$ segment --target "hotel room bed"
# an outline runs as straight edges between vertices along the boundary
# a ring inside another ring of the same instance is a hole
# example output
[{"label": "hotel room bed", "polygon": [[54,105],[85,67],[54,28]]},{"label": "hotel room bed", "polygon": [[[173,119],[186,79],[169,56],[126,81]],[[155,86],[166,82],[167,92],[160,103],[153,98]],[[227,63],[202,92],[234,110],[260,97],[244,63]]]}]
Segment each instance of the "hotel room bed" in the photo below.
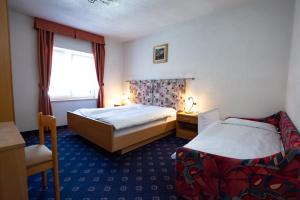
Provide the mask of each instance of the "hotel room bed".
[{"label": "hotel room bed", "polygon": [[175,109],[155,106],[137,105],[132,105],[128,106],[124,106],[115,108],[101,109],[80,109],[76,111],[67,113],[68,122],[69,128],[73,130],[83,137],[103,148],[111,152],[121,151],[121,153],[125,153],[138,147],[165,136],[171,133],[175,129],[176,113]]},{"label": "hotel room bed", "polygon": [[[67,115],[69,128],[73,130],[83,137],[103,148],[110,152],[114,152],[118,151],[124,153],[163,137],[171,133],[175,129],[176,115],[176,111],[183,110],[184,104],[185,89],[186,85],[185,79],[165,79],[161,80],[136,80],[130,81],[130,85],[131,103],[140,104],[151,106],[146,112],[153,115],[138,116],[139,113],[134,112],[130,112],[125,120],[118,117],[121,114],[125,114],[119,109],[123,109],[122,107],[112,108],[105,111],[110,111],[111,109],[120,110],[119,112],[111,114],[112,113],[99,113],[103,116],[100,116],[92,110],[82,110],[75,112],[68,112]],[[173,115],[165,115],[164,109],[173,113]],[[140,119],[144,123],[135,124],[135,119]],[[153,116],[157,116],[155,120],[153,120]],[[89,117],[89,113],[94,116]],[[152,112],[154,110],[157,112]]]},{"label": "hotel room bed", "polygon": [[[273,131],[265,132],[247,131],[242,134],[230,128],[222,137],[219,133],[213,134],[219,128],[223,129],[224,126],[209,127],[210,131],[206,129],[198,135],[195,139],[183,147],[178,148],[176,152],[176,191],[178,195],[187,199],[264,199],[268,200],[275,199],[300,199],[300,135],[286,113],[281,112],[263,119],[247,119],[255,122],[263,122],[274,125],[277,128],[278,134]],[[213,137],[205,136],[209,131]],[[259,134],[256,138],[255,134]],[[237,136],[239,133],[241,137]],[[200,136],[201,133],[205,134]]]}]

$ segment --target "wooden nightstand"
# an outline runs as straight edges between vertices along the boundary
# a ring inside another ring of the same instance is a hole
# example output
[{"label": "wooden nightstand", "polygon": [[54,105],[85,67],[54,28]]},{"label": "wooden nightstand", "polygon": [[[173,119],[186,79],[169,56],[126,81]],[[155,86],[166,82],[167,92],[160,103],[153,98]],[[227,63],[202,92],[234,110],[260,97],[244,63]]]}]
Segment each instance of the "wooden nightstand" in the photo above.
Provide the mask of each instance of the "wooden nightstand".
[{"label": "wooden nightstand", "polygon": [[198,113],[196,113],[188,114],[184,112],[177,112],[176,131],[176,136],[179,137],[186,139],[193,139],[198,133]]}]

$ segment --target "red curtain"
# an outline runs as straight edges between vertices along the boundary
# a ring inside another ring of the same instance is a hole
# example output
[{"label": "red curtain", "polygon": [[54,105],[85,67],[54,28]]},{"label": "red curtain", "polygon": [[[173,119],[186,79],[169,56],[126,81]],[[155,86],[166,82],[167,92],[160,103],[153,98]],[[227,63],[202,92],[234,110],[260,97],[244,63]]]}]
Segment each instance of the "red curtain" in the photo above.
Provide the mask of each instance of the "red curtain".
[{"label": "red curtain", "polygon": [[97,78],[99,86],[98,98],[97,101],[97,107],[101,108],[104,107],[104,73],[105,55],[105,49],[104,44],[103,44],[92,42],[92,46],[95,63]]},{"label": "red curtain", "polygon": [[54,33],[49,31],[38,29],[37,31],[38,39],[37,44],[38,42],[38,56],[39,78],[39,112],[41,112],[46,115],[52,115],[52,110],[51,105],[50,98],[48,94],[50,83],[51,72],[52,64],[53,44],[54,40]]}]

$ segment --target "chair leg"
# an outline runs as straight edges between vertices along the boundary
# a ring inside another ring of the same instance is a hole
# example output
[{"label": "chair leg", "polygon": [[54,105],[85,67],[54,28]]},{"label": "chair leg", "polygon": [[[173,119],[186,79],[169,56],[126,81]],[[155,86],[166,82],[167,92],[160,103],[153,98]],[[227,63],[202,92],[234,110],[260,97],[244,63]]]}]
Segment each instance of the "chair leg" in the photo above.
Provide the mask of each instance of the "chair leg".
[{"label": "chair leg", "polygon": [[47,172],[45,171],[43,172],[41,172],[42,178],[42,182],[43,190],[45,190],[47,186]]},{"label": "chair leg", "polygon": [[58,200],[60,200],[60,194],[59,179],[58,164],[57,162],[52,163],[54,164],[53,168],[54,182],[54,183],[55,199]]}]

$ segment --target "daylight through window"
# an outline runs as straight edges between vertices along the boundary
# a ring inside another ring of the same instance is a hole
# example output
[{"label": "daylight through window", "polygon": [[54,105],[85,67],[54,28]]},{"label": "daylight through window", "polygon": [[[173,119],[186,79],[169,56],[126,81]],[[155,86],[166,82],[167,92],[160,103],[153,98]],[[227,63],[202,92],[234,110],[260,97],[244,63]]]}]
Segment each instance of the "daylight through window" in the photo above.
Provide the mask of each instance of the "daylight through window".
[{"label": "daylight through window", "polygon": [[51,77],[50,84],[49,93],[51,100],[65,100],[88,99],[92,99],[97,98],[99,86],[97,80],[93,54],[55,47],[54,46],[53,52],[53,56]]}]

